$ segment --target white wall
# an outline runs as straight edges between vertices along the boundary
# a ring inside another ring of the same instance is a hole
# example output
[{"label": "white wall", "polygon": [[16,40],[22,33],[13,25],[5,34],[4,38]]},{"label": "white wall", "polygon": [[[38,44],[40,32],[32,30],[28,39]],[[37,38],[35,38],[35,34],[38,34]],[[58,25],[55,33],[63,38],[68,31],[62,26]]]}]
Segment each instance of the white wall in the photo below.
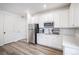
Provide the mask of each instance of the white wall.
[{"label": "white wall", "polygon": [[[4,32],[6,32],[6,34],[5,35],[3,35],[4,38],[3,39],[0,39],[0,42],[2,41],[3,42],[4,41],[4,44],[12,42],[22,39],[26,38],[25,25],[26,25],[26,20],[20,16],[12,13],[0,10],[0,15],[2,13],[4,15],[0,16],[0,18],[2,17],[4,17],[2,20],[4,20],[3,24],[4,26],[3,26],[4,27],[3,30],[4,30]],[[2,24],[1,22],[0,24]],[[1,43],[0,45],[2,45]],[[1,19],[0,19],[1,20]],[[0,27],[1,28],[1,27]]]}]

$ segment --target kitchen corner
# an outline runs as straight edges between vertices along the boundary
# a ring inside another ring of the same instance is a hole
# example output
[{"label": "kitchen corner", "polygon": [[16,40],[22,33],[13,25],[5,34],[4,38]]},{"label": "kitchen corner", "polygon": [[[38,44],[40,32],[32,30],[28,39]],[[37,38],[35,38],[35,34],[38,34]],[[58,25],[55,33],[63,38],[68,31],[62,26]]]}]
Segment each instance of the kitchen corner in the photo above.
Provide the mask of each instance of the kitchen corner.
[{"label": "kitchen corner", "polygon": [[[79,32],[78,28],[74,28],[72,29],[64,29],[70,31],[68,33],[66,30],[66,33],[64,33],[63,38],[63,45],[64,55],[72,55],[70,54],[74,55],[77,54],[75,55],[79,54],[79,37],[77,35],[79,35],[78,32],[79,34],[78,30]],[[76,33],[77,33],[78,34],[76,34]]]}]

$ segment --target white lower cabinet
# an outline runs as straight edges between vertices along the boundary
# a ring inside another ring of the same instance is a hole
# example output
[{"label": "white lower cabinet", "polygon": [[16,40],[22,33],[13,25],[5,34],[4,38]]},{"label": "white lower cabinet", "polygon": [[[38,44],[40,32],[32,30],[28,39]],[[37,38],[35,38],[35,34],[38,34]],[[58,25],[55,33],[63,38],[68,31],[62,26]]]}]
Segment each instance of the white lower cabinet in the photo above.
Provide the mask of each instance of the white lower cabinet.
[{"label": "white lower cabinet", "polygon": [[58,49],[63,50],[62,44],[62,40],[61,36],[57,35],[47,34],[37,34],[37,43],[41,45],[44,45],[49,47]]},{"label": "white lower cabinet", "polygon": [[79,55],[79,49],[75,48],[69,47],[64,46],[64,55]]},{"label": "white lower cabinet", "polygon": [[69,8],[63,8],[56,10],[46,13],[35,16],[33,16],[33,18],[31,22],[37,23],[41,24],[39,23],[43,23],[47,22],[45,23],[50,22],[54,22],[54,27],[63,28],[68,28],[69,26]]}]

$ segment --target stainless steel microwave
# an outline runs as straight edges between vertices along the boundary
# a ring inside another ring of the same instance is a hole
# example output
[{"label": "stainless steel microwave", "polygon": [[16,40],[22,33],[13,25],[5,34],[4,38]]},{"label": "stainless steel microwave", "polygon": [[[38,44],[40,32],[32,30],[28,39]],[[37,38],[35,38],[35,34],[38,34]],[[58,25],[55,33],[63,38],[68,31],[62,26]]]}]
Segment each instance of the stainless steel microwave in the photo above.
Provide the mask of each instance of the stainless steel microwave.
[{"label": "stainless steel microwave", "polygon": [[52,27],[53,28],[54,27],[54,23],[52,22],[46,22],[48,23],[44,23],[44,27],[48,28]]}]

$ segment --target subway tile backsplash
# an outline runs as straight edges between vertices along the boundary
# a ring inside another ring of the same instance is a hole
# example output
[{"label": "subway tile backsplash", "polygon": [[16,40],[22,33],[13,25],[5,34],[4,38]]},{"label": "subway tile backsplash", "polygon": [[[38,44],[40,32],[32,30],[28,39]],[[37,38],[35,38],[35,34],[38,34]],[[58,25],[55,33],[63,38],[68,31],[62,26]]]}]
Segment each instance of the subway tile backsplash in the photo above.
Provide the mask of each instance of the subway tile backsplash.
[{"label": "subway tile backsplash", "polygon": [[63,28],[65,29],[60,29],[60,34],[62,35],[71,36],[75,36],[75,29],[67,28]]},{"label": "subway tile backsplash", "polygon": [[78,39],[79,37],[79,29],[78,27],[75,31],[75,35]]},{"label": "subway tile backsplash", "polygon": [[74,37],[79,40],[79,28],[70,28],[66,29],[60,29],[60,34],[65,36],[69,36]]}]

